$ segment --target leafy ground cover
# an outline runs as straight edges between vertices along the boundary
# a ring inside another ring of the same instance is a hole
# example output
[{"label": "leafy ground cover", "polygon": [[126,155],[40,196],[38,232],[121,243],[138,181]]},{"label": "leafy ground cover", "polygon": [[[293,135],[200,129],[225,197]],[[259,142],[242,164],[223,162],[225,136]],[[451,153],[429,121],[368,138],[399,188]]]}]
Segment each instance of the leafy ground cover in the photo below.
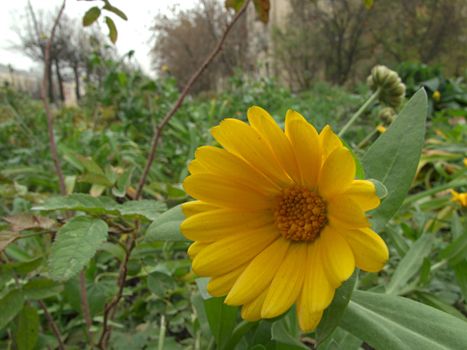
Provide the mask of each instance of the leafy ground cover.
[{"label": "leafy ground cover", "polygon": [[[46,118],[41,103],[5,87],[0,88],[0,213],[3,219],[0,225],[0,347],[24,349],[56,348],[59,344],[49,318],[54,319],[67,349],[80,349],[98,339],[106,317],[105,309],[121,291],[122,297],[110,324],[114,327],[108,344],[115,349],[204,349],[217,347],[228,349],[237,344],[237,349],[291,349],[310,348],[319,340],[325,349],[358,349],[363,340],[383,348],[397,348],[398,341],[408,342],[405,332],[424,332],[411,324],[410,318],[391,314],[390,309],[415,307],[410,302],[396,297],[404,296],[440,310],[439,321],[456,327],[451,318],[443,319],[448,314],[465,322],[467,313],[467,232],[465,228],[465,201],[450,190],[466,192],[466,131],[467,89],[460,79],[446,79],[439,71],[411,65],[401,66],[400,75],[407,84],[408,99],[423,86],[428,94],[429,112],[426,124],[411,124],[409,113],[399,115],[376,101],[344,137],[371,177],[380,178],[379,169],[366,165],[383,156],[390,160],[405,149],[403,140],[385,153],[372,152],[370,146],[376,140],[382,142],[399,128],[411,125],[414,131],[426,135],[415,178],[401,207],[388,223],[378,225],[378,229],[390,248],[390,261],[380,274],[360,272],[352,281],[359,289],[342,318],[340,328],[321,329],[316,336],[298,336],[293,312],[281,318],[249,325],[238,323],[238,309],[223,305],[221,298],[209,298],[205,293],[206,280],[195,278],[186,252],[190,242],[180,239],[178,228],[180,211],[177,205],[189,199],[180,184],[187,174],[187,166],[197,146],[215,143],[208,130],[227,116],[246,120],[245,110],[254,103],[267,108],[280,124],[288,108],[298,110],[319,129],[328,124],[338,131],[370,94],[364,84],[354,92],[319,82],[306,92],[295,94],[271,80],[251,80],[240,73],[231,79],[229,88],[218,94],[193,97],[182,106],[165,131],[158,156],[150,171],[148,184],[143,191],[144,200],[134,201],[136,182],[143,170],[153,128],[178,96],[175,82],[169,77],[153,81],[138,72],[122,69],[116,61],[101,62],[107,72],[101,85],[88,85],[86,98],[79,107],[61,107],[56,109],[55,131],[69,197],[55,197],[59,191],[49,151]],[[360,310],[380,308],[381,330],[401,337],[388,342],[384,334],[375,339],[365,333],[365,325],[375,321],[364,317]],[[122,290],[118,289],[119,267],[126,256],[128,237],[137,234],[136,244],[127,264],[127,281]],[[392,182],[382,181],[392,194],[403,174],[391,174]],[[394,298],[388,305],[380,305],[372,296],[382,292]],[[82,285],[87,296],[89,314],[83,313]],[[359,318],[358,325],[347,320]],[[448,344],[442,336],[440,346]],[[70,220],[70,211],[78,214]]]}]

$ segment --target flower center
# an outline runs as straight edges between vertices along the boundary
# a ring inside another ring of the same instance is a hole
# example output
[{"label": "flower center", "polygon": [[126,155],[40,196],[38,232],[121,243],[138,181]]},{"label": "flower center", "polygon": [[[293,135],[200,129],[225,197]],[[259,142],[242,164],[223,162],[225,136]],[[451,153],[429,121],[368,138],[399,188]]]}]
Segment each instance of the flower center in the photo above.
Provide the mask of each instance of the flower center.
[{"label": "flower center", "polygon": [[326,204],[322,198],[317,194],[305,188],[299,187],[292,187],[283,190],[279,199],[279,203],[275,211],[275,219],[276,224],[284,238],[296,241],[312,241],[318,237],[322,229],[327,224],[326,209]]}]

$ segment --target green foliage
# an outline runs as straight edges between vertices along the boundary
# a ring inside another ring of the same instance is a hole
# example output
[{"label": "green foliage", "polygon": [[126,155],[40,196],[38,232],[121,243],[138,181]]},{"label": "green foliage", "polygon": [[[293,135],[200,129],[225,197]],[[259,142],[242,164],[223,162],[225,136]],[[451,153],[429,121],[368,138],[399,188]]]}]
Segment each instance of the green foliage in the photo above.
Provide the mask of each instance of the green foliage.
[{"label": "green foliage", "polygon": [[343,318],[343,328],[365,341],[371,346],[378,349],[413,349],[417,348],[430,349],[461,349],[467,342],[467,334],[465,330],[467,326],[467,321],[459,319],[420,303],[403,298],[362,291],[355,291]]},{"label": "green foliage", "polygon": [[106,240],[108,232],[108,226],[104,221],[84,216],[80,216],[72,219],[68,222],[57,232],[57,236],[52,246],[49,261],[49,271],[52,278],[56,280],[67,280],[76,275],[89,261],[95,254],[100,245]]}]

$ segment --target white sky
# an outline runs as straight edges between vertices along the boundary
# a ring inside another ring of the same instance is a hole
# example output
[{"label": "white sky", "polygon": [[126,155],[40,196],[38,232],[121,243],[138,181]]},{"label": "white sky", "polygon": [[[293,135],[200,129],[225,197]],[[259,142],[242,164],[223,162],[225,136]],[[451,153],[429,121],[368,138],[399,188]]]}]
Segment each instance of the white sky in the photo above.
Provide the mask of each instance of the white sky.
[{"label": "white sky", "polygon": [[[129,21],[125,21],[114,15],[111,16],[116,23],[118,31],[117,50],[121,54],[135,49],[135,57],[145,71],[149,73],[150,62],[149,55],[151,34],[149,29],[152,25],[154,17],[160,12],[167,13],[174,6],[181,8],[188,8],[193,6],[198,0],[111,0],[110,3],[125,12]],[[11,48],[19,39],[13,28],[23,19],[28,0],[1,0],[0,23],[0,63],[6,65],[10,64],[16,69],[27,70],[37,68],[37,62],[34,62],[20,52]],[[65,9],[65,13],[71,18],[76,18],[80,20],[88,9],[94,6],[102,7],[103,1],[89,1],[67,0]],[[62,3],[62,0],[30,0],[34,9],[55,12]],[[103,32],[107,34],[107,28],[103,26]]]}]

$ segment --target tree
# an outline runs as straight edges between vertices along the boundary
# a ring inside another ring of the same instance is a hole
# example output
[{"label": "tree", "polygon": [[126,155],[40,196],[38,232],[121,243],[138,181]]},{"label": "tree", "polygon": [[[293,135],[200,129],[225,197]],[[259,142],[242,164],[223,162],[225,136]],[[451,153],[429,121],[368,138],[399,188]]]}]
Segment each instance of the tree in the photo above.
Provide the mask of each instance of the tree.
[{"label": "tree", "polygon": [[[153,67],[156,71],[163,72],[169,71],[177,80],[179,86],[183,86],[196,68],[200,66],[207,55],[213,48],[220,37],[224,28],[233,16],[232,12],[224,8],[220,2],[215,0],[202,0],[200,4],[193,9],[173,12],[172,16],[162,15],[157,15],[153,29],[155,42],[152,49],[152,59]],[[232,74],[236,68],[248,70],[247,48],[248,42],[245,18],[241,18],[227,40],[223,50],[210,67],[209,71],[205,72],[194,87],[193,91],[197,92],[219,88],[224,78]]]}]

